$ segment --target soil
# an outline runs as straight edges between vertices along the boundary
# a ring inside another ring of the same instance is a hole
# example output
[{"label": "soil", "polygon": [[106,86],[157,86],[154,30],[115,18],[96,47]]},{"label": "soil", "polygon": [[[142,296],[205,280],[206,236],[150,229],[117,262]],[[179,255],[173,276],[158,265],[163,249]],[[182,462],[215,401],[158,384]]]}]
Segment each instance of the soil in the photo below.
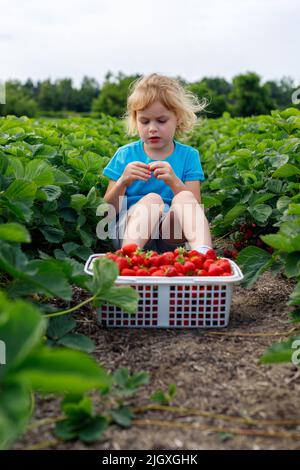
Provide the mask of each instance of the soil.
[{"label": "soil", "polygon": [[[54,425],[45,425],[29,430],[14,444],[13,449],[30,448],[37,444],[42,448],[53,449],[96,449],[100,450],[167,449],[300,449],[300,370],[291,363],[264,365],[259,363],[259,358],[274,341],[286,340],[286,334],[292,327],[290,315],[292,308],[286,305],[294,284],[280,274],[264,273],[250,290],[234,285],[229,326],[220,330],[192,329],[114,329],[104,328],[95,322],[95,313],[90,306],[85,306],[75,317],[78,322],[78,331],[89,335],[97,345],[92,356],[111,372],[125,366],[131,372],[148,371],[150,375],[149,384],[140,388],[137,395],[127,401],[134,407],[150,404],[149,396],[158,389],[167,391],[169,384],[176,384],[177,392],[170,405],[214,414],[263,420],[299,420],[299,425],[275,424],[249,426],[245,423],[227,422],[215,416],[195,416],[191,413],[163,411],[148,411],[137,415],[136,419],[159,420],[170,423],[170,427],[165,427],[160,424],[134,424],[127,429],[111,425],[98,441],[88,445],[79,441],[65,442],[55,440],[52,431]],[[55,397],[44,398],[37,396],[33,422],[47,418],[54,418],[60,415],[59,400]],[[255,432],[274,432],[275,436],[243,435],[244,430]],[[82,292],[76,288],[77,304],[82,298]],[[254,335],[279,333],[279,337]]]}]

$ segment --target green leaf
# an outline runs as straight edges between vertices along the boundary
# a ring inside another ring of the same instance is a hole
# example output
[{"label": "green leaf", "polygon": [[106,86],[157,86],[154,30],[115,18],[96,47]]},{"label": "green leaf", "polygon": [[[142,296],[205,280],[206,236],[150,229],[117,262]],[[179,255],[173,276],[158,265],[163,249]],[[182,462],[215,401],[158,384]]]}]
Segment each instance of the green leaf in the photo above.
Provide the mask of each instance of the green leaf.
[{"label": "green leaf", "polygon": [[59,198],[59,197],[62,193],[62,189],[58,186],[52,185],[48,185],[38,189],[37,196],[39,196],[39,199],[45,201],[53,201]]},{"label": "green leaf", "polygon": [[14,214],[15,217],[20,221],[30,222],[31,216],[32,216],[32,212],[30,209],[31,204],[32,206],[32,201],[29,202],[27,201],[24,203],[21,201],[12,202],[8,200],[3,200],[2,205],[7,208],[10,213]]},{"label": "green leaf", "polygon": [[80,229],[78,229],[78,232],[81,238],[83,244],[87,247],[91,247],[91,246],[94,241],[94,237],[87,232],[87,231]]},{"label": "green leaf", "polygon": [[64,172],[56,168],[53,168],[54,180],[55,183],[61,185],[73,184],[73,180]]},{"label": "green leaf", "polygon": [[49,226],[45,226],[39,229],[42,233],[47,241],[51,243],[59,243],[62,241],[65,234],[64,230],[55,227]]},{"label": "green leaf", "polygon": [[300,280],[296,285],[294,289],[294,290],[290,296],[290,300],[288,301],[288,305],[300,305]]},{"label": "green leaf", "polygon": [[87,202],[87,197],[81,194],[73,194],[71,197],[70,207],[74,209],[78,212],[80,212]]},{"label": "green leaf", "polygon": [[69,255],[72,255],[72,253],[78,251],[76,250],[80,248],[80,245],[76,243],[72,242],[66,242],[68,243],[64,243],[63,246],[64,251]]},{"label": "green leaf", "polygon": [[270,363],[278,363],[287,362],[292,363],[292,356],[294,351],[292,347],[294,340],[287,340],[289,341],[274,344],[269,348],[267,350],[260,358],[260,362],[265,364]]},{"label": "green leaf", "polygon": [[155,402],[157,403],[166,405],[170,403],[166,397],[165,393],[161,390],[157,390],[151,395],[150,399]]},{"label": "green leaf", "polygon": [[31,416],[31,395],[29,390],[21,383],[2,383],[0,390],[0,450],[8,449],[10,445],[25,429]]},{"label": "green leaf", "polygon": [[119,307],[125,312],[133,314],[137,312],[139,296],[138,292],[134,289],[128,286],[119,286],[117,287],[112,287],[107,291],[99,296],[99,299],[104,300],[111,304]]},{"label": "green leaf", "polygon": [[228,442],[226,441],[230,440],[234,438],[234,435],[230,433],[225,432],[221,432],[217,435],[219,435],[219,438],[221,442]]},{"label": "green leaf", "polygon": [[6,365],[0,367],[0,379],[9,372],[14,369],[23,362],[34,347],[39,344],[41,336],[44,334],[46,327],[46,319],[42,318],[38,310],[28,303],[22,300],[18,300],[13,302],[8,300],[4,294],[0,291],[0,315],[7,312],[6,322],[0,324],[0,337],[6,346]]},{"label": "green leaf", "polygon": [[32,281],[41,288],[37,290],[41,293],[50,293],[51,295],[59,297],[67,300],[71,300],[72,296],[72,289],[64,272],[58,260],[51,259],[53,260],[33,260],[28,263],[29,268],[32,268],[37,270],[36,274],[32,276]]},{"label": "green leaf", "polygon": [[251,206],[256,206],[260,204],[263,205],[262,203],[275,197],[275,195],[274,194],[266,193],[262,194],[260,193],[252,193],[251,197],[249,200],[249,204],[250,202]]},{"label": "green leaf", "polygon": [[0,150],[0,175],[4,175],[6,172],[9,165],[9,160],[7,156]]},{"label": "green leaf", "polygon": [[298,175],[300,174],[300,169],[297,167],[288,163],[286,163],[275,171],[272,175],[273,178],[287,178],[291,176]]},{"label": "green leaf", "polygon": [[288,155],[280,154],[277,154],[273,155],[266,157],[267,161],[270,162],[271,166],[274,168],[281,168],[289,161],[289,157]]},{"label": "green leaf", "polygon": [[221,202],[215,197],[210,196],[206,195],[207,196],[203,195],[201,198],[202,200],[202,204],[204,204],[205,208],[209,208],[215,206],[220,206],[221,204]]},{"label": "green leaf", "polygon": [[279,112],[281,113],[279,114],[285,119],[287,119],[292,116],[299,116],[299,110],[293,107],[291,107]]},{"label": "green leaf", "polygon": [[27,230],[23,225],[16,223],[7,223],[5,224],[0,224],[0,239],[12,242],[21,243],[30,243],[31,241],[30,233]]},{"label": "green leaf", "polygon": [[57,344],[67,347],[72,349],[79,350],[89,353],[92,353],[95,349],[95,343],[88,337],[82,334],[76,333],[72,333],[74,334],[67,334],[59,339],[57,342]]},{"label": "green leaf", "polygon": [[95,187],[92,187],[89,192],[86,198],[87,200],[87,204],[89,207],[93,207],[95,204],[97,200],[97,196],[96,189]]},{"label": "green leaf", "polygon": [[292,203],[291,203],[288,208],[288,213],[291,215],[300,215],[300,204]]},{"label": "green leaf", "polygon": [[93,278],[88,284],[91,290],[96,296],[100,296],[104,295],[106,291],[110,289],[113,285],[117,277],[118,277],[119,271],[117,264],[113,261],[105,257],[101,257],[103,258],[96,259],[93,264]]},{"label": "green leaf", "polygon": [[156,391],[151,395],[150,399],[155,402],[165,405],[169,405],[172,401],[176,393],[177,388],[175,384],[170,384],[168,388],[168,392],[166,393],[165,393],[161,390],[160,389]]},{"label": "green leaf", "polygon": [[257,247],[251,247],[253,246],[242,249],[237,258],[237,262],[243,272],[244,276],[244,279],[241,284],[248,288],[252,286],[256,281],[260,275],[270,267],[272,263],[272,256],[267,252]]},{"label": "green leaf", "polygon": [[95,441],[107,430],[108,426],[108,422],[106,418],[102,416],[97,416],[93,418],[92,418],[88,424],[84,427],[84,429],[79,432],[79,438],[84,442],[93,442]]},{"label": "green leaf", "polygon": [[56,422],[55,431],[55,435],[59,438],[66,441],[76,439],[78,433],[76,429],[74,428],[73,424],[68,421],[69,420],[65,420],[57,423]]},{"label": "green leaf", "polygon": [[4,192],[4,196],[9,200],[13,202],[16,201],[27,202],[25,203],[30,204],[33,202],[36,192],[37,187],[36,187],[35,183],[26,181],[21,179],[15,179]]},{"label": "green leaf", "polygon": [[138,388],[149,383],[149,373],[147,372],[141,371],[132,375],[130,375],[127,368],[119,368],[113,375],[113,380],[115,385],[121,389],[121,393],[126,396],[130,396],[136,392]]},{"label": "green leaf", "polygon": [[263,241],[272,247],[287,253],[291,253],[295,251],[300,251],[300,220],[291,220],[281,224],[279,232],[275,234],[264,235],[260,237]]},{"label": "green leaf", "polygon": [[31,281],[32,277],[37,272],[37,268],[29,267],[27,258],[18,245],[12,245],[3,241],[0,245],[0,269],[10,274],[12,277],[28,281]]},{"label": "green leaf", "polygon": [[93,409],[91,399],[87,397],[77,398],[67,397],[62,404],[62,408],[68,418],[56,424],[55,434],[62,439],[69,440],[77,438],[81,439],[82,441],[89,442],[95,441],[108,427],[108,421],[105,417],[99,416],[93,416]]},{"label": "green leaf", "polygon": [[46,162],[38,160],[32,160],[26,165],[24,177],[25,180],[32,181],[36,184],[37,187],[48,185],[50,185],[54,182],[54,178],[53,174],[52,169]]},{"label": "green leaf", "polygon": [[269,218],[272,213],[272,207],[268,205],[264,204],[258,204],[248,208],[248,210],[251,215],[257,222],[262,224],[266,222]]},{"label": "green leaf", "polygon": [[48,159],[51,159],[56,157],[57,153],[57,149],[52,146],[48,145],[42,145],[42,147],[38,148],[36,152],[35,150],[34,156],[37,158],[44,157]]},{"label": "green leaf", "polygon": [[15,179],[23,179],[24,177],[25,170],[21,160],[19,158],[11,157],[10,156],[9,162],[9,166],[7,174],[8,176],[13,175]]},{"label": "green leaf", "polygon": [[285,262],[285,271],[287,275],[289,278],[294,277],[300,277],[300,251],[298,252],[294,252],[287,255]]},{"label": "green leaf", "polygon": [[176,394],[177,388],[176,384],[170,384],[168,388],[168,392],[169,396],[173,399],[173,398]]},{"label": "green leaf", "polygon": [[83,420],[89,419],[92,415],[93,411],[93,405],[90,397],[84,396],[79,399],[79,401],[75,399],[69,399],[64,401],[62,405],[63,410],[71,421],[75,424],[81,425]]},{"label": "green leaf", "polygon": [[81,352],[72,350],[56,348],[50,349],[43,347],[37,351],[25,360],[20,371],[18,371],[18,376],[23,380],[27,382],[29,386],[43,393],[82,393],[94,389],[100,390],[102,389],[107,390],[111,383],[111,379],[101,366],[100,366],[88,356]]},{"label": "green leaf", "polygon": [[42,214],[41,215],[42,219],[42,223],[46,225],[53,226],[58,225],[59,227],[59,218],[56,214],[52,213],[44,213]]},{"label": "green leaf", "polygon": [[50,319],[47,331],[47,336],[54,340],[57,340],[61,338],[71,331],[76,327],[76,322],[71,316],[63,315],[62,316],[54,317],[50,318]]},{"label": "green leaf", "polygon": [[233,208],[228,211],[224,217],[223,222],[227,225],[231,224],[234,220],[242,214],[245,213],[246,207],[245,205],[241,204],[236,204]]},{"label": "green leaf", "polygon": [[292,312],[291,311],[291,316],[293,320],[293,323],[299,323],[300,321],[300,308],[297,308],[297,309]]},{"label": "green leaf", "polygon": [[275,180],[270,178],[270,179],[267,180],[266,187],[267,190],[273,192],[271,193],[281,194],[282,190],[283,182],[279,180]]},{"label": "green leaf", "polygon": [[120,406],[118,409],[114,410],[113,409],[110,413],[115,423],[116,423],[123,427],[128,428],[131,426],[134,415],[127,406]]},{"label": "green leaf", "polygon": [[289,206],[290,202],[290,198],[286,196],[282,196],[277,200],[276,207],[278,210],[282,211],[286,210]]}]

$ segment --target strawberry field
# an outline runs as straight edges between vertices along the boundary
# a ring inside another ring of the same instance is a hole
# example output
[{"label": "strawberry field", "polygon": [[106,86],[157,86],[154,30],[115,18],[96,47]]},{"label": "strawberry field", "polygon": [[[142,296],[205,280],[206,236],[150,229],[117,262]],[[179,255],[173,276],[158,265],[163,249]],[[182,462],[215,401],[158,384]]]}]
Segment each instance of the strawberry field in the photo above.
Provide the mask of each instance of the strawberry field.
[{"label": "strawberry field", "polygon": [[85,260],[93,253],[106,253],[113,250],[111,240],[99,240],[96,235],[97,207],[102,203],[108,180],[101,172],[118,147],[128,142],[121,121],[105,115],[98,119],[85,118],[57,119],[0,118],[0,448],[92,448],[96,449],[183,448],[299,448],[299,401],[300,379],[297,350],[300,311],[300,112],[293,107],[282,111],[272,111],[271,115],[246,118],[232,118],[226,113],[219,119],[202,121],[198,128],[181,140],[199,150],[206,178],[201,187],[202,198],[211,227],[217,255],[233,259],[244,272],[244,281],[234,291],[229,326],[225,329],[163,330],[105,329],[96,320],[97,309],[106,301],[132,314],[137,311],[138,295],[131,287],[114,285],[119,270],[113,259],[106,257],[95,262],[93,278],[84,273]]}]

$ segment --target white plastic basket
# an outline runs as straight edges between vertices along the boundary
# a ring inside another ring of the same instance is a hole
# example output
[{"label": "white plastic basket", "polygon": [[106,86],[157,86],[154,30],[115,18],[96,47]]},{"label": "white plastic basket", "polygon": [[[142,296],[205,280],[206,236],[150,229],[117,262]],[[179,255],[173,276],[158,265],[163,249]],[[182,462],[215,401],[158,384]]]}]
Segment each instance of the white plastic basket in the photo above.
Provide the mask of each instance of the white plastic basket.
[{"label": "white plastic basket", "polygon": [[[118,276],[115,282],[116,285],[129,285],[137,290],[140,296],[137,313],[133,314],[126,313],[118,307],[108,303],[102,304],[97,310],[98,318],[102,325],[107,327],[164,328],[219,328],[228,326],[232,294],[232,285],[242,280],[244,276],[238,266],[232,260],[228,260],[231,264],[233,275],[222,277],[206,276],[196,276],[160,277],[148,276]],[[86,262],[84,270],[88,275],[93,275],[93,263],[96,259],[106,255],[101,253],[91,255]]]}]

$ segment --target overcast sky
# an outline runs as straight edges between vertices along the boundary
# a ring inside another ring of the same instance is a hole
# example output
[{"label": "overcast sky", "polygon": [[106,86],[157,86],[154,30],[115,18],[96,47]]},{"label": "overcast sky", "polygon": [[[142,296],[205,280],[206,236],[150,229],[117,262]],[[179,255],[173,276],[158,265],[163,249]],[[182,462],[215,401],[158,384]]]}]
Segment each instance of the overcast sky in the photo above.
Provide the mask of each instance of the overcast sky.
[{"label": "overcast sky", "polygon": [[182,77],[189,81],[194,81],[206,76],[219,76],[230,80],[236,74],[254,71],[261,75],[263,81],[289,76],[300,84],[300,43],[299,39],[300,19],[300,0],[60,0],[0,0],[0,81],[17,78],[23,81],[30,77],[35,81],[41,79],[73,78],[75,86],[79,86],[84,75],[95,77],[101,85],[108,70],[116,74],[121,71],[125,74],[145,74],[155,72]]}]

